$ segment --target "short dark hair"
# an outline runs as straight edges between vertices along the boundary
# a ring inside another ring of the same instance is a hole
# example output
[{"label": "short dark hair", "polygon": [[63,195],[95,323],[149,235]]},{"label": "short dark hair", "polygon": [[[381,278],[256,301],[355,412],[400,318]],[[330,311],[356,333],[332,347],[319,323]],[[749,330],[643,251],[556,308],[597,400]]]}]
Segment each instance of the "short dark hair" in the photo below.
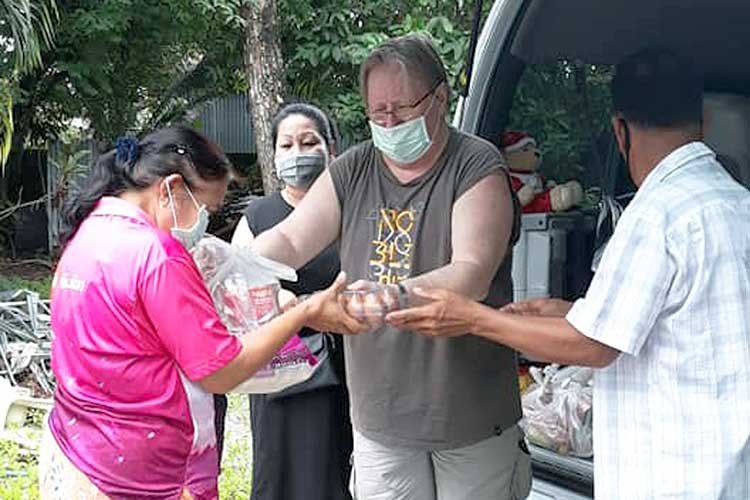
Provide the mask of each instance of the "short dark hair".
[{"label": "short dark hair", "polygon": [[318,133],[321,135],[326,144],[326,148],[329,153],[334,153],[339,141],[336,127],[330,117],[322,110],[316,106],[303,102],[293,102],[284,106],[273,119],[272,128],[272,142],[274,149],[276,146],[279,126],[283,120],[292,115],[303,115],[314,123]]},{"label": "short dark hair", "polygon": [[622,115],[625,120],[646,127],[669,128],[699,124],[702,120],[703,106],[703,78],[690,61],[671,50],[664,48],[645,48],[623,59],[617,66],[611,86],[614,112]]}]

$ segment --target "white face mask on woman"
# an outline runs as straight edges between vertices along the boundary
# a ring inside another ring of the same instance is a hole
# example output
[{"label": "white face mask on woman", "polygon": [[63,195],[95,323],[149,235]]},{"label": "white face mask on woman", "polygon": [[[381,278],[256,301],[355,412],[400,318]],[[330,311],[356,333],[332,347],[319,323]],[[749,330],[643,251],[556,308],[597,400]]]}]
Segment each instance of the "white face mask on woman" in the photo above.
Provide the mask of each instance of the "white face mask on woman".
[{"label": "white face mask on woman", "polygon": [[170,230],[173,237],[179,241],[187,250],[191,250],[205,234],[209,221],[209,216],[208,211],[205,205],[198,205],[198,204],[190,189],[185,184],[185,190],[189,195],[197,210],[197,217],[195,222],[188,228],[179,228],[177,220],[175,206],[169,182],[167,182],[166,187],[174,222],[174,226]]}]

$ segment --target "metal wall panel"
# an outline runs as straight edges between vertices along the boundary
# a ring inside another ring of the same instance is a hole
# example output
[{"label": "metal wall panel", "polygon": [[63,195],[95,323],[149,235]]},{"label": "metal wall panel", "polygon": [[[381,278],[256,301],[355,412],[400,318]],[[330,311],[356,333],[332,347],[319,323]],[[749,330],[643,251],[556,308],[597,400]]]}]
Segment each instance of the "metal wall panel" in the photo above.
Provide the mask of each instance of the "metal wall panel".
[{"label": "metal wall panel", "polygon": [[196,127],[216,142],[227,154],[254,154],[256,149],[252,133],[252,122],[247,103],[247,96],[242,94],[218,98],[210,101],[201,107]]}]

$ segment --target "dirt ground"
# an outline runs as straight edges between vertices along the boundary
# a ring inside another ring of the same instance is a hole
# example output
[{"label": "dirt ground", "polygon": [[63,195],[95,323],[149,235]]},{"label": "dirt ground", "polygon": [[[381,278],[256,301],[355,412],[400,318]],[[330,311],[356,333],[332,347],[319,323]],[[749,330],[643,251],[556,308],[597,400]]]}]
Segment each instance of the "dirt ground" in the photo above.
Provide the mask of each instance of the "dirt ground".
[{"label": "dirt ground", "polygon": [[12,260],[6,257],[0,257],[0,276],[13,276],[28,280],[33,281],[49,277],[52,272],[52,262],[42,259],[26,259]]}]

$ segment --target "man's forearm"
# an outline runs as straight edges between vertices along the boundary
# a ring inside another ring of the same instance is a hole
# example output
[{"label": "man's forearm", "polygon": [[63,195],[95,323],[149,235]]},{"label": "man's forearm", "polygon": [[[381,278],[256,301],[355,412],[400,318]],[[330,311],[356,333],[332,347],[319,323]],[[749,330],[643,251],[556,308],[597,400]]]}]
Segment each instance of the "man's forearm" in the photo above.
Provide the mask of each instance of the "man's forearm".
[{"label": "man's forearm", "polygon": [[406,280],[402,283],[411,291],[418,287],[425,289],[440,288],[459,293],[474,300],[483,300],[488,294],[491,278],[488,278],[489,272],[476,264],[468,262],[453,262],[447,265],[421,275]]},{"label": "man's forearm", "polygon": [[619,351],[588,338],[573,327],[565,318],[553,317],[524,316],[504,313],[474,302],[466,315],[473,318],[472,333],[497,343],[503,344],[543,361],[598,367],[606,366],[616,358]]},{"label": "man's forearm", "polygon": [[251,249],[262,256],[284,264],[298,270],[302,266],[307,262],[301,262],[300,254],[294,246],[292,242],[278,226],[258,235],[252,242]]}]

